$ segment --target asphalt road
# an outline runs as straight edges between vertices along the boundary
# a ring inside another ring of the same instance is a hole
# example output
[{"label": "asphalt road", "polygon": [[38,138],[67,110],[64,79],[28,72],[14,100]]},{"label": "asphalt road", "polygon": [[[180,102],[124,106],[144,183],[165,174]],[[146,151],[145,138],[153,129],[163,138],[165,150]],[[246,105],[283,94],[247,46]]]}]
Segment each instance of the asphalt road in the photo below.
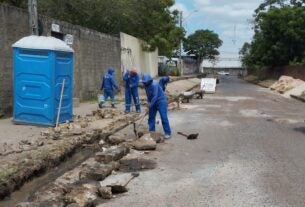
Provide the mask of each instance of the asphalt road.
[{"label": "asphalt road", "polygon": [[[233,77],[222,77],[216,95],[206,95],[203,100],[194,100],[191,104],[184,106],[188,109],[171,112],[170,119],[174,134],[172,140],[167,143],[158,146],[158,150],[150,155],[158,160],[158,167],[153,170],[143,172],[129,184],[129,192],[109,201],[101,206],[154,206],[166,207],[187,206],[221,206],[225,207],[252,206],[279,206],[305,206],[305,107],[304,103],[284,98],[268,90],[244,82]],[[191,141],[177,135],[177,131],[188,133],[200,133],[199,139]]]}]

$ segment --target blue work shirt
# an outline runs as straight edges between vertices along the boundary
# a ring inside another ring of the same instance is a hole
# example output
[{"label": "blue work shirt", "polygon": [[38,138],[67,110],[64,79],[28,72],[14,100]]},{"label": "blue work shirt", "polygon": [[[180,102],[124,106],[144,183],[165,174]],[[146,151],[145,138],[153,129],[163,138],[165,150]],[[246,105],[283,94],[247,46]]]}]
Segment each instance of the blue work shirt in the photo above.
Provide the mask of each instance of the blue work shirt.
[{"label": "blue work shirt", "polygon": [[139,82],[139,78],[138,74],[132,75],[130,75],[128,71],[126,72],[125,73],[123,77],[124,82],[125,80],[125,87],[127,88],[131,88],[138,87]]},{"label": "blue work shirt", "polygon": [[159,84],[161,87],[164,92],[166,89],[167,84],[168,84],[170,79],[169,78],[168,76],[166,76],[162,77],[159,81]]},{"label": "blue work shirt", "polygon": [[145,90],[146,90],[147,97],[149,104],[149,108],[151,108],[156,107],[158,102],[161,101],[166,101],[166,97],[163,91],[158,82],[154,81],[148,86],[145,86]]},{"label": "blue work shirt", "polygon": [[107,73],[107,74],[104,75],[103,78],[101,86],[101,90],[106,89],[104,90],[108,90],[119,89],[118,85],[117,85],[113,76],[114,70],[113,68],[110,68]]}]

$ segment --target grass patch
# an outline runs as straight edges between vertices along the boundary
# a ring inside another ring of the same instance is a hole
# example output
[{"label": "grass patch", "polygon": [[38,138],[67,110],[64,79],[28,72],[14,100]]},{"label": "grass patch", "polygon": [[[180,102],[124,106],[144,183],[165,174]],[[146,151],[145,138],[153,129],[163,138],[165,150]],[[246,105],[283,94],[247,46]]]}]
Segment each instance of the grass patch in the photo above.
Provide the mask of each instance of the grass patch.
[{"label": "grass patch", "polygon": [[16,173],[18,168],[14,166],[13,166],[9,168],[0,172],[0,182],[5,182],[9,177],[15,173]]}]

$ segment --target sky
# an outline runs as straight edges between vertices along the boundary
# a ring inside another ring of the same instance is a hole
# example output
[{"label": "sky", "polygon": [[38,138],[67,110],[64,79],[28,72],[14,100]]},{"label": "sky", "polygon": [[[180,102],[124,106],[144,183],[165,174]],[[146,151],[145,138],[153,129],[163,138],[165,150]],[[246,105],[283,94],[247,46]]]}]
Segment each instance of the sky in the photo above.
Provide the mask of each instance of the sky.
[{"label": "sky", "polygon": [[[213,31],[218,34],[221,40],[223,40],[223,46],[219,49],[220,53],[219,60],[215,66],[216,67],[239,67],[241,64],[239,60],[238,52],[245,42],[251,42],[253,34],[252,26],[251,22],[253,18],[254,11],[264,0],[176,0],[176,2],[172,9],[176,9],[183,12],[183,27],[187,30],[187,35],[191,34],[200,29],[208,29]],[[212,64],[204,61],[204,66],[212,66]]]}]

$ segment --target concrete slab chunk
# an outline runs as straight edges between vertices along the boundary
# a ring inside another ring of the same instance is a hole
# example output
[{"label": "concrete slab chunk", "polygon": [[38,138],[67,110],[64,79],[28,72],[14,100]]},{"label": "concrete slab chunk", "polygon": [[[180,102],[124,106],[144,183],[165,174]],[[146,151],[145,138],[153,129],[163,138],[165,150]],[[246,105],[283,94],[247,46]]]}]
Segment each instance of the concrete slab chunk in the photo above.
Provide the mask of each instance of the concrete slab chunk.
[{"label": "concrete slab chunk", "polygon": [[103,152],[96,153],[95,158],[96,161],[99,162],[108,163],[112,161],[116,161],[120,159],[124,156],[129,153],[129,148],[125,146],[121,146],[117,147],[113,147],[108,149]]},{"label": "concrete slab chunk", "polygon": [[120,171],[127,172],[131,172],[150,169],[155,169],[157,164],[156,161],[149,158],[145,158],[145,155],[138,153],[131,153],[133,154],[128,154],[127,156],[123,158],[119,161],[120,165]]},{"label": "concrete slab chunk", "polygon": [[94,206],[94,202],[98,199],[98,185],[94,184],[82,184],[78,186],[77,185],[72,188],[71,192],[67,193],[65,196],[65,202],[68,203],[75,203],[79,205],[81,207]]},{"label": "concrete slab chunk", "polygon": [[132,174],[128,173],[123,173],[125,174],[118,174],[109,176],[108,178],[101,182],[100,181],[100,185],[106,187],[110,187],[112,192],[113,193],[123,193],[128,191],[128,190],[126,186],[129,182],[134,176]]},{"label": "concrete slab chunk", "polygon": [[133,145],[136,150],[155,150],[157,146],[156,140],[155,142],[153,139],[150,135],[145,136],[144,134],[144,136],[137,140],[133,142]]},{"label": "concrete slab chunk", "polygon": [[89,166],[91,167],[85,166],[85,169],[81,170],[79,174],[79,179],[82,180],[90,180],[99,181],[103,180],[112,173],[113,170],[115,170],[119,169],[119,163],[115,162],[111,162],[113,163],[105,164],[99,164],[95,166]]}]

